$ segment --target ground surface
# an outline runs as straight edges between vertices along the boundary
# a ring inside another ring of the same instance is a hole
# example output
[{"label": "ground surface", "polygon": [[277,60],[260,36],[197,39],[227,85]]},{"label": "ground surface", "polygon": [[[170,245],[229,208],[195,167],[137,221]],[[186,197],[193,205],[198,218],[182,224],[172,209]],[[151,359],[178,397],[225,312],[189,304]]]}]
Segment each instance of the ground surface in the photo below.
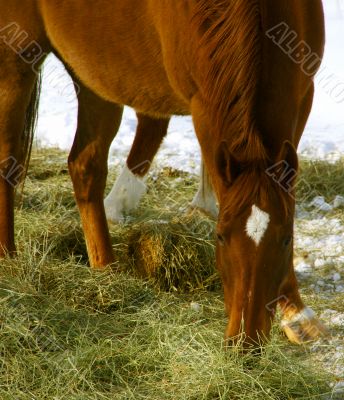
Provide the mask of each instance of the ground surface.
[{"label": "ground surface", "polygon": [[[196,225],[195,220],[185,219],[181,212],[192,198],[197,186],[197,177],[178,171],[154,168],[149,179],[149,190],[138,212],[131,216],[125,226],[111,226],[113,244],[119,261],[114,271],[101,274],[92,273],[88,268],[85,248],[65,162],[66,153],[41,150],[33,154],[32,165],[22,199],[16,211],[18,254],[17,259],[0,261],[0,398],[5,400],[22,399],[136,399],[193,399],[241,399],[245,400],[262,399],[343,399],[344,365],[343,347],[344,293],[344,262],[343,257],[344,207],[332,209],[319,205],[327,211],[309,205],[316,195],[321,195],[330,206],[336,195],[344,195],[343,179],[338,172],[344,170],[344,164],[302,163],[302,170],[308,184],[300,183],[298,196],[304,200],[299,206],[296,222],[296,262],[302,294],[307,303],[321,316],[331,329],[332,338],[301,347],[290,345],[281,333],[277,322],[273,329],[272,339],[260,358],[240,354],[238,347],[224,351],[222,339],[226,321],[221,290],[216,277],[202,283],[197,266],[198,258],[213,269],[212,255],[214,247],[212,228],[214,224],[205,217]],[[132,234],[151,223],[173,245],[166,260],[164,277],[148,282],[136,277],[136,264],[128,248],[133,245]],[[171,273],[188,277],[189,284],[177,290],[180,282],[167,279]],[[169,293],[158,289],[161,282],[170,289]],[[110,171],[112,180],[117,171]],[[173,241],[177,234],[183,239]]]},{"label": "ground surface", "polygon": [[[0,399],[9,400],[60,400],[115,399],[172,400],[229,399],[237,400],[344,399],[344,206],[333,207],[336,196],[344,196],[344,161],[334,164],[303,162],[295,236],[296,268],[303,297],[331,329],[331,338],[301,347],[291,346],[283,336],[276,321],[271,341],[259,359],[241,354],[236,348],[223,351],[222,336],[226,321],[221,290],[213,262],[213,222],[204,217],[186,218],[182,213],[196,191],[197,177],[172,168],[194,173],[199,171],[200,157],[190,118],[175,118],[149,177],[149,192],[143,200],[140,210],[129,218],[125,226],[111,226],[113,245],[119,260],[115,271],[99,274],[91,273],[88,267],[85,247],[65,162],[66,154],[58,150],[41,150],[40,146],[55,146],[68,151],[74,137],[77,107],[70,80],[58,60],[51,58],[46,66],[36,145],[28,180],[16,212],[16,232],[19,258],[0,261]],[[299,151],[310,159],[340,160],[344,152],[344,92],[344,54],[342,50],[344,4],[342,0],[324,0],[327,26],[327,46],[323,69],[316,80],[316,96],[314,106]],[[136,124],[134,111],[126,109],[121,129],[113,144],[110,159],[111,165],[122,165],[131,145]],[[136,276],[139,268],[153,260],[160,272],[149,282]],[[109,189],[118,169],[110,173]],[[149,258],[140,257],[150,249]]]}]

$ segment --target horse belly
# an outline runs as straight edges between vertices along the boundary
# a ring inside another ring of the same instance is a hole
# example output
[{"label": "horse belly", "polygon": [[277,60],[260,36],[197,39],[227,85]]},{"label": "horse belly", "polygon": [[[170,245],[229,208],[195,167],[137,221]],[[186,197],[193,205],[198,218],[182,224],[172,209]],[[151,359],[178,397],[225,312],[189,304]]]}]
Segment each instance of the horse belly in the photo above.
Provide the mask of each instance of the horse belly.
[{"label": "horse belly", "polygon": [[154,115],[189,114],[189,103],[177,89],[172,87],[165,70],[159,37],[153,25],[152,20],[148,18],[144,0],[119,0],[115,2],[105,1],[97,1],[89,2],[87,8],[83,0],[53,1],[41,0],[40,5],[43,19],[48,36],[54,47],[62,59],[86,85],[99,95],[109,101],[130,106],[141,112]]}]

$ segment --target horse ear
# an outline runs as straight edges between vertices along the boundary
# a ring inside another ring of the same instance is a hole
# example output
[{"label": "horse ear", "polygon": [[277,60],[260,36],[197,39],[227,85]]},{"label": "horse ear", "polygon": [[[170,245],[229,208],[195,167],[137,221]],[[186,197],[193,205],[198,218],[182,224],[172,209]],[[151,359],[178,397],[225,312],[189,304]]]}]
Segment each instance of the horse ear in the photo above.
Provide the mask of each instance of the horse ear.
[{"label": "horse ear", "polygon": [[233,154],[229,150],[226,142],[224,141],[220,143],[220,144],[217,150],[216,157],[216,162],[217,170],[225,186],[229,187],[235,180],[240,174],[241,170],[240,164]]},{"label": "horse ear", "polygon": [[278,163],[283,163],[284,167],[282,174],[280,178],[280,183],[284,183],[289,187],[294,187],[297,176],[298,166],[298,158],[296,150],[293,144],[289,141],[285,141],[282,146],[280,153],[278,157]]}]

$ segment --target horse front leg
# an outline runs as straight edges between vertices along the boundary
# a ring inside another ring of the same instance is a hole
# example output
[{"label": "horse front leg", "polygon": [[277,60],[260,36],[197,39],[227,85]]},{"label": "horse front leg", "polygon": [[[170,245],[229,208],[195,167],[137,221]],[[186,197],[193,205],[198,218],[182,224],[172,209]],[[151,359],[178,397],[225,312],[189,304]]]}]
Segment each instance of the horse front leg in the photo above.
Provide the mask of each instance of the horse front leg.
[{"label": "horse front leg", "polygon": [[[304,304],[299,293],[298,284],[293,265],[291,264],[287,278],[281,288],[281,297],[279,302],[282,312],[282,328],[290,341],[298,344],[319,338],[319,337],[328,335],[329,331],[319,320],[311,309]],[[297,127],[295,131],[294,144],[297,148],[306,124],[312,106],[314,91],[314,84],[312,83],[309,89],[301,102],[299,109],[299,118]]]},{"label": "horse front leg", "polygon": [[[0,191],[0,257],[15,253],[14,226],[14,202],[15,188],[22,179],[25,172],[25,160],[31,144],[32,125],[31,122],[34,121],[36,109],[34,111],[35,100],[33,93],[34,86],[37,79],[34,72],[18,58],[18,56],[9,49],[0,49],[2,53],[0,72]],[[29,115],[27,111],[31,103],[32,113]]]},{"label": "horse front leg", "polygon": [[77,130],[72,149],[68,159],[69,170],[73,183],[76,201],[78,206],[86,242],[89,259],[91,267],[95,269],[100,269],[114,262],[114,257],[104,209],[103,198],[106,183],[108,152],[112,141],[118,130],[122,116],[123,108],[118,105],[107,102],[96,95],[79,82],[80,90],[78,96],[79,105]]},{"label": "horse front leg", "polygon": [[156,119],[143,114],[137,113],[138,124],[134,141],[125,166],[122,171],[104,202],[107,219],[112,222],[123,222],[125,215],[137,207],[142,197],[146,193],[145,177],[148,172],[152,162],[163,140],[166,135],[170,119],[166,118]]},{"label": "horse front leg", "polygon": [[286,335],[291,342],[298,344],[318,339],[328,335],[329,331],[326,327],[316,316],[313,310],[305,305],[300,296],[297,280],[293,266],[291,266],[287,278],[281,287],[280,294],[278,301],[282,312],[282,317],[281,326]]}]

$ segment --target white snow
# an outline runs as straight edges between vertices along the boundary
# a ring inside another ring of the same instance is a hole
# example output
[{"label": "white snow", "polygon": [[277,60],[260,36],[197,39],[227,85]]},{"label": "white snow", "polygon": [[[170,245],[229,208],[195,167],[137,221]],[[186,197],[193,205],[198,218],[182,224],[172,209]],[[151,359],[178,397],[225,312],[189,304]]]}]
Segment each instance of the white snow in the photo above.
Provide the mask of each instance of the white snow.
[{"label": "white snow", "polygon": [[337,195],[334,200],[333,202],[333,206],[334,208],[338,208],[342,206],[344,206],[344,197],[339,195]]},{"label": "white snow", "polygon": [[[343,1],[324,0],[327,28],[327,46],[322,71],[316,80],[316,94],[313,109],[298,151],[304,156],[316,158],[337,159],[344,151],[344,53],[342,49],[342,41],[344,37],[344,18],[337,5],[343,5]],[[69,149],[72,143],[76,126],[77,105],[71,81],[60,62],[50,55],[46,65],[36,141],[38,145],[58,147],[64,149]],[[199,146],[195,138],[191,117],[174,117],[171,123],[168,134],[157,157],[157,162],[160,167],[167,165],[188,171],[198,173],[200,164],[200,157]],[[111,150],[110,162],[123,164],[132,142],[136,124],[136,117],[133,110],[126,108],[120,131],[113,143]],[[334,74],[329,83],[325,78]]]},{"label": "white snow", "polygon": [[344,313],[338,313],[337,311],[329,309],[327,309],[322,313],[321,318],[326,319],[328,319],[332,324],[341,326],[342,325],[344,324]]},{"label": "white snow", "polygon": [[[295,245],[296,249],[306,249],[310,254],[310,259],[315,258],[313,260],[317,267],[324,265],[326,257],[331,258],[332,263],[343,264],[343,259],[342,258],[344,251],[344,227],[338,219],[325,217],[315,214],[314,217],[307,219],[296,219],[295,234]],[[313,236],[315,232],[317,236]],[[320,253],[322,257],[318,257]]]},{"label": "white snow", "polygon": [[333,281],[337,282],[337,281],[341,280],[341,275],[338,273],[334,273],[332,277]]},{"label": "white snow", "polygon": [[303,261],[298,262],[300,263],[295,263],[295,267],[296,271],[304,274],[308,274],[312,273],[312,266],[309,264]]},{"label": "white snow", "polygon": [[316,208],[317,210],[327,212],[332,211],[333,208],[330,204],[326,203],[326,202],[323,196],[317,196],[310,202],[309,206],[312,207]]},{"label": "white snow", "polygon": [[[332,217],[328,217],[313,211],[307,218],[297,218],[295,221],[295,234],[294,239],[296,256],[294,260],[295,269],[300,280],[307,278],[312,278],[313,282],[310,286],[315,292],[322,296],[332,296],[333,292],[340,293],[344,292],[342,271],[344,266],[344,227],[339,219]],[[330,272],[326,273],[327,268]]]},{"label": "white snow", "polygon": [[[316,94],[312,112],[299,147],[300,153],[308,157],[317,158],[337,159],[344,151],[344,54],[341,41],[344,36],[344,4],[343,0],[338,1],[332,0],[323,0],[326,18],[326,43],[324,60],[319,74],[316,79]],[[333,77],[327,81],[328,77]],[[341,7],[342,11],[338,8]]]}]

